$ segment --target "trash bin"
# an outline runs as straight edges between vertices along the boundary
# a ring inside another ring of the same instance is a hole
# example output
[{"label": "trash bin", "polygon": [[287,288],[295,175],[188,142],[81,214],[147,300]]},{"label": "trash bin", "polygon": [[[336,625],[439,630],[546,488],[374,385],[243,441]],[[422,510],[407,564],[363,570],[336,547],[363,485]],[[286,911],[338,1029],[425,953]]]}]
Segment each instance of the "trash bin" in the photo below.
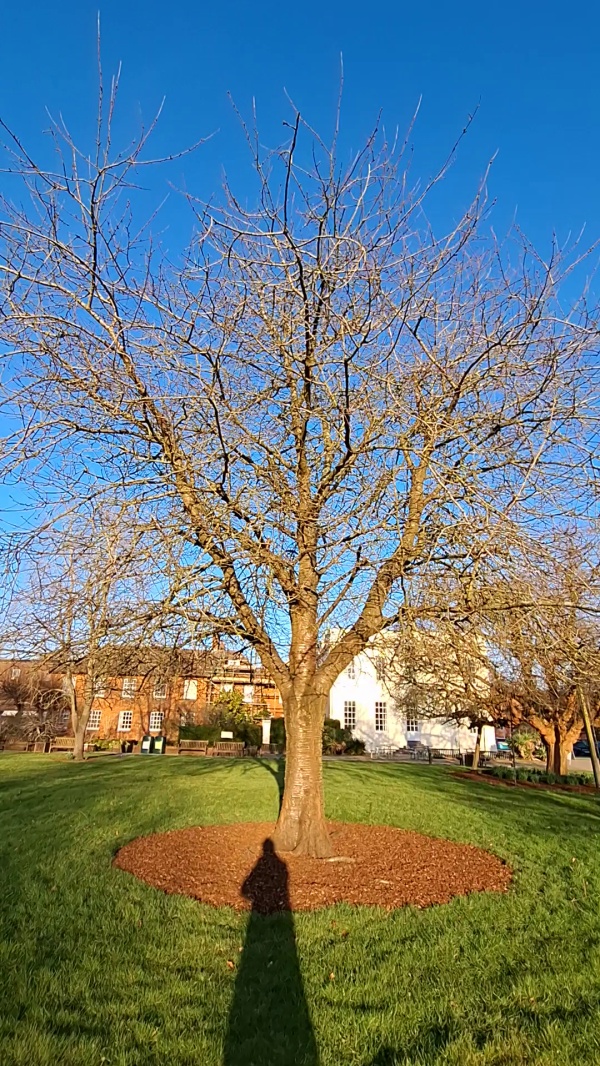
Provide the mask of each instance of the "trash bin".
[{"label": "trash bin", "polygon": [[474,752],[469,752],[464,754],[464,766],[473,768],[474,763]]},{"label": "trash bin", "polygon": [[166,736],[158,736],[153,739],[153,746],[152,751],[156,754],[164,754],[166,749]]},{"label": "trash bin", "polygon": [[154,750],[155,742],[154,738],[150,735],[146,735],[142,737],[141,748],[141,754],[151,754]]}]

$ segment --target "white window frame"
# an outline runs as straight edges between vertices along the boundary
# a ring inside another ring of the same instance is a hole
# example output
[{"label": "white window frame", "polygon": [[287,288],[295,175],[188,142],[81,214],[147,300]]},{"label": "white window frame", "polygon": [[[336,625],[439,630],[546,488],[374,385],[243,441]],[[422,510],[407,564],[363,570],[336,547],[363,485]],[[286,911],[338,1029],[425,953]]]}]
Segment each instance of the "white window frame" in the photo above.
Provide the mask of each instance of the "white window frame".
[{"label": "white window frame", "polygon": [[133,711],[130,710],[120,711],[117,726],[117,732],[127,732],[131,731],[133,722]]},{"label": "white window frame", "polygon": [[137,693],[137,677],[123,677],[121,696],[125,699],[134,699]]},{"label": "white window frame", "polygon": [[353,731],[356,727],[356,700],[348,700],[344,702],[344,728],[348,730]]},{"label": "white window frame", "polygon": [[160,710],[155,710],[150,713],[149,720],[149,732],[161,732],[164,719],[164,711]]},{"label": "white window frame", "polygon": [[411,712],[406,714],[406,733],[417,734],[420,732],[420,722],[415,712]]},{"label": "white window frame", "polygon": [[354,660],[352,660],[346,669],[346,674],[349,680],[356,680],[356,664]]},{"label": "white window frame", "polygon": [[384,733],[387,731],[387,701],[375,701],[375,732]]},{"label": "white window frame", "polygon": [[101,722],[102,714],[102,710],[98,708],[93,708],[90,712],[86,729],[90,731],[95,731],[99,729]]},{"label": "white window frame", "polygon": [[187,700],[194,701],[198,699],[197,692],[197,680],[194,678],[188,678],[183,680],[183,692],[182,699]]},{"label": "white window frame", "polygon": [[243,702],[246,704],[252,704],[254,700],[254,684],[245,684],[243,687]]},{"label": "white window frame", "polygon": [[108,684],[107,679],[102,678],[98,678],[95,685],[94,692],[94,698],[106,698],[108,690]]},{"label": "white window frame", "polygon": [[167,698],[167,681],[156,680],[154,685],[153,692],[153,697],[156,699],[162,700]]},{"label": "white window frame", "polygon": [[10,680],[14,681],[19,679],[21,675],[21,668],[16,666],[12,666],[10,674]]}]

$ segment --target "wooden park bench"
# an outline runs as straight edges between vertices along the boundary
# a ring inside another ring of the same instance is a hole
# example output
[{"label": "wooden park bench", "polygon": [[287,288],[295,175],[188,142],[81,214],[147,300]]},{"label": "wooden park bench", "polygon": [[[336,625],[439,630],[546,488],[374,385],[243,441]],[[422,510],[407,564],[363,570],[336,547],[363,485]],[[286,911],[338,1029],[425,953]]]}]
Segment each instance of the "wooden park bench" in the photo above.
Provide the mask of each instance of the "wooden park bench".
[{"label": "wooden park bench", "polygon": [[74,749],[75,741],[75,737],[53,737],[50,743],[49,751],[63,751],[72,752]]},{"label": "wooden park bench", "polygon": [[244,751],[244,742],[226,741],[217,741],[214,746],[214,754],[218,756],[230,756],[238,757],[243,755]]},{"label": "wooden park bench", "polygon": [[208,748],[208,740],[197,740],[189,739],[187,740],[179,740],[178,747],[178,753],[181,754],[206,755]]},{"label": "wooden park bench", "polygon": [[7,752],[26,752],[32,749],[29,742],[16,739],[6,739],[2,744],[3,750]]}]

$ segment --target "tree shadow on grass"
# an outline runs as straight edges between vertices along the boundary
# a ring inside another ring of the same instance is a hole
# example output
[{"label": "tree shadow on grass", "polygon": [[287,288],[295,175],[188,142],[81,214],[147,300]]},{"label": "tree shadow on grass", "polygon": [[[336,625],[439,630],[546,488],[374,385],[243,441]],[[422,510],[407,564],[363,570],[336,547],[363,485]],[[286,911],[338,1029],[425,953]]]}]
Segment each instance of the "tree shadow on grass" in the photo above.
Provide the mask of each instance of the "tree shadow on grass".
[{"label": "tree shadow on grass", "polygon": [[236,979],[224,1050],[223,1066],[318,1066],[318,1051],[305,995],[297,951],[293,917],[290,908],[287,865],[276,854],[271,839],[265,839],[260,857],[242,887],[243,896],[252,903],[244,946]]},{"label": "tree shadow on grass", "polygon": [[274,767],[271,761],[262,759],[255,759],[254,762],[261,766],[271,774],[275,779],[277,784],[279,797],[279,804],[278,809],[280,812],[282,806],[285,780],[285,759],[282,755],[278,759]]},{"label": "tree shadow on grass", "polygon": [[[592,793],[586,794],[538,789],[527,789],[502,783],[497,785],[490,784],[484,779],[479,781],[463,776],[458,768],[419,766],[411,764],[353,764],[352,777],[365,783],[376,780],[411,784],[416,802],[419,791],[444,802],[446,810],[468,808],[483,815],[486,823],[492,817],[500,821],[504,827],[510,822],[528,832],[539,832],[541,836],[564,834],[567,823],[570,834],[576,833],[586,836],[591,832],[596,833],[600,827],[600,797]],[[334,769],[341,775],[349,770],[345,765]]]}]

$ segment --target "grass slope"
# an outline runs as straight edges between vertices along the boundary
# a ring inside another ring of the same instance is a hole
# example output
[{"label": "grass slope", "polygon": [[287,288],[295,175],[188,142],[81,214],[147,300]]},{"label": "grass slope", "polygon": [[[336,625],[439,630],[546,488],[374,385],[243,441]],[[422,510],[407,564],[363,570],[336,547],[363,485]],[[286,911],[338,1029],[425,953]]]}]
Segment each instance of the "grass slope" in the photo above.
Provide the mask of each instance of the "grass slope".
[{"label": "grass slope", "polygon": [[443,1066],[564,1066],[600,1063],[600,859],[598,853],[600,805],[594,797],[494,788],[459,780],[437,767],[328,763],[325,771],[327,813],[335,819],[390,824],[487,847],[508,860],[517,872],[510,894],[473,896],[425,911],[409,908],[390,914],[341,906],[313,914],[264,918],[214,910],[182,898],[166,897],[110,866],[115,849],[134,836],[194,824],[275,818],[278,790],[272,768],[250,760],[232,762],[195,759],[102,758],[80,767],[59,757],[0,755],[0,1057],[1,1066],[349,1066]]}]

